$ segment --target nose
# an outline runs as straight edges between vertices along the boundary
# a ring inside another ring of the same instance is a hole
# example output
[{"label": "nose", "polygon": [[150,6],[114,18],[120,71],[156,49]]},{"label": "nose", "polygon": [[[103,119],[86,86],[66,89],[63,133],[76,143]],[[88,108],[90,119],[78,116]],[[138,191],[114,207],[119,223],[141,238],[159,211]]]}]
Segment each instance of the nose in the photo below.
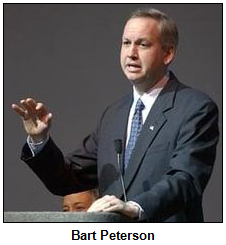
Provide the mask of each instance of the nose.
[{"label": "nose", "polygon": [[128,53],[128,57],[134,60],[138,58],[138,52],[137,48],[135,44],[131,44],[131,46],[129,48]]}]

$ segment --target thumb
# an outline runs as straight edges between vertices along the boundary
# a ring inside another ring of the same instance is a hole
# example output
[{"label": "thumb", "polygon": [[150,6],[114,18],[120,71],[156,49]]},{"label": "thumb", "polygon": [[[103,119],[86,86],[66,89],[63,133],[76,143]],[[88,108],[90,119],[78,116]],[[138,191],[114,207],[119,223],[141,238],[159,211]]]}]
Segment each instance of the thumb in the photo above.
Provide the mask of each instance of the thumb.
[{"label": "thumb", "polygon": [[48,113],[48,115],[46,117],[45,123],[47,124],[51,124],[52,118],[53,117],[52,113]]}]

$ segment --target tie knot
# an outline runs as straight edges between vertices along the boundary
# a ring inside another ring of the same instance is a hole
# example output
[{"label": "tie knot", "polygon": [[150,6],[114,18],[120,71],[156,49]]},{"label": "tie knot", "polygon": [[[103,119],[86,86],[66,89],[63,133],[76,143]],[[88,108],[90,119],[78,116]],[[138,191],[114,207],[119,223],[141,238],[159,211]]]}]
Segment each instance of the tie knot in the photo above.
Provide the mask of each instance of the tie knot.
[{"label": "tie knot", "polygon": [[144,108],[145,107],[141,99],[138,99],[137,104],[136,102],[135,112],[138,111],[142,111]]}]

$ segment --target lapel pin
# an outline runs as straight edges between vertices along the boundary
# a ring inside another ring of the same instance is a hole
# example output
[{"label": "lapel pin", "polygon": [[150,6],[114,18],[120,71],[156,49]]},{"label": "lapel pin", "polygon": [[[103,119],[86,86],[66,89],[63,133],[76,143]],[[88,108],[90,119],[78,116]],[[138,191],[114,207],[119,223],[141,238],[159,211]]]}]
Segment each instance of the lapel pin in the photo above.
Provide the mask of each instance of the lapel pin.
[{"label": "lapel pin", "polygon": [[153,127],[152,125],[148,128],[153,131],[154,129],[154,125]]}]

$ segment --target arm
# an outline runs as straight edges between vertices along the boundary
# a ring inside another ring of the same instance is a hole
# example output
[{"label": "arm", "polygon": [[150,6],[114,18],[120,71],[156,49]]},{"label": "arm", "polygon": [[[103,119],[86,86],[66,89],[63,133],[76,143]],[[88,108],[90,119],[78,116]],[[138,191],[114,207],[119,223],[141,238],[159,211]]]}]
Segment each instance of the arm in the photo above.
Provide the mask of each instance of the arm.
[{"label": "arm", "polygon": [[[21,159],[27,163],[28,165],[42,181],[49,191],[56,195],[60,195],[62,196],[73,193],[90,189],[97,187],[97,175],[96,162],[95,151],[89,152],[92,147],[95,148],[95,145],[93,139],[94,135],[89,135],[84,141],[84,148],[82,147],[70,154],[64,157],[61,151],[55,144],[51,138],[48,141],[41,151],[33,157],[29,148],[28,144],[25,144],[22,151]],[[81,153],[82,155],[86,154],[86,157],[81,158]]]},{"label": "arm", "polygon": [[[68,156],[64,157],[62,153],[54,143],[51,138],[46,142],[41,151],[34,156],[29,148],[28,143],[24,145],[21,157],[38,176],[52,193],[58,195],[64,195],[92,188],[97,186],[96,154],[96,147],[97,142],[95,138],[95,133],[86,138],[81,149]],[[35,144],[46,139],[49,133],[52,116],[52,114],[47,112],[45,107],[42,103],[38,103],[33,99],[29,98],[25,100],[22,100],[20,105],[13,104],[12,108],[22,119],[25,130]],[[83,153],[85,157],[82,157]],[[79,159],[80,157],[80,161],[76,161]]]}]

